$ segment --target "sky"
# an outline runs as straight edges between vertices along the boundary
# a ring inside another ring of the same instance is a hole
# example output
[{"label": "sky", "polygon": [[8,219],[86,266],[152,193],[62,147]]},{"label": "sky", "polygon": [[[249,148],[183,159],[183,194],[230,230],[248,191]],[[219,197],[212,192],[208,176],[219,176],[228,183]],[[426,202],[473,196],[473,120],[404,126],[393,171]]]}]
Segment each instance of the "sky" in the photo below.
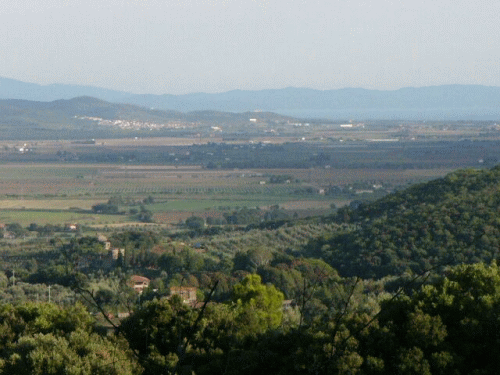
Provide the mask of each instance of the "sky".
[{"label": "sky", "polygon": [[62,83],[94,86],[136,93],[165,94],[181,94],[197,92],[215,93],[237,89],[246,90],[276,89],[288,87],[304,87],[323,90],[356,87],[381,90],[449,84],[473,84],[500,86],[500,1],[494,0],[267,0],[43,0],[0,0],[0,76],[40,84]]}]

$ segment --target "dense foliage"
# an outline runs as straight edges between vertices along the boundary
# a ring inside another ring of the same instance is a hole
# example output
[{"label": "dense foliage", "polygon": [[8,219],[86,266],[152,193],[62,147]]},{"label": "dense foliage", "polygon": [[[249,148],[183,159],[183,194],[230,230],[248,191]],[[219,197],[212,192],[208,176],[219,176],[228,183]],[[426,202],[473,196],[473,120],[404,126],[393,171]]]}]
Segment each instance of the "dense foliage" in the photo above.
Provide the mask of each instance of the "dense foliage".
[{"label": "dense foliage", "polygon": [[0,305],[0,368],[6,373],[58,374],[62,373],[81,374],[211,374],[216,373],[239,374],[312,374],[323,373],[346,374],[496,374],[500,349],[498,313],[500,308],[500,271],[495,262],[489,266],[482,264],[462,265],[447,269],[445,275],[430,283],[424,283],[410,293],[380,294],[369,307],[363,301],[367,285],[359,279],[353,280],[326,277],[318,283],[337,291],[330,299],[330,308],[324,311],[316,309],[311,320],[300,319],[304,306],[311,302],[306,296],[315,285],[309,285],[304,296],[305,303],[294,310],[281,309],[282,295],[274,286],[262,284],[258,275],[250,275],[234,287],[231,298],[224,303],[210,303],[194,309],[177,296],[152,300],[136,306],[136,311],[122,322],[111,335],[96,329],[95,320],[80,304],[64,308],[48,303],[8,304]]},{"label": "dense foliage", "polygon": [[30,374],[130,374],[137,373],[138,369],[125,342],[115,337],[107,337],[95,331],[92,319],[86,310],[80,305],[63,309],[52,304],[30,304],[16,306],[4,305],[0,306],[0,322],[2,328],[0,334],[0,368],[2,373],[19,374],[23,373]]},{"label": "dense foliage", "polygon": [[[497,265],[500,231],[500,166],[489,170],[462,170],[430,183],[418,185],[371,203],[342,208],[334,216],[305,220],[286,220],[213,230],[196,216],[185,222],[190,231],[173,234],[145,229],[116,231],[107,238],[77,234],[67,238],[63,236],[3,244],[0,260],[4,272],[0,273],[0,373],[141,374],[321,374],[496,374],[499,355],[500,270]],[[145,275],[152,281],[139,297],[130,284],[131,275]],[[180,286],[195,287],[197,300],[186,303],[171,291]],[[259,210],[237,210],[235,220],[249,220],[260,215]],[[12,224],[7,229],[24,233],[27,229]]]},{"label": "dense foliage", "polygon": [[498,188],[500,181],[500,166],[489,170],[460,170],[440,179],[424,184],[414,186],[401,192],[390,195],[370,204],[362,205],[356,209],[340,209],[335,220],[346,220],[360,226],[359,230],[312,240],[308,248],[309,253],[322,257],[343,274],[367,277],[380,277],[386,275],[399,274],[409,269],[416,273],[441,265],[478,262],[479,261],[489,262],[498,256],[500,232],[500,192]]}]

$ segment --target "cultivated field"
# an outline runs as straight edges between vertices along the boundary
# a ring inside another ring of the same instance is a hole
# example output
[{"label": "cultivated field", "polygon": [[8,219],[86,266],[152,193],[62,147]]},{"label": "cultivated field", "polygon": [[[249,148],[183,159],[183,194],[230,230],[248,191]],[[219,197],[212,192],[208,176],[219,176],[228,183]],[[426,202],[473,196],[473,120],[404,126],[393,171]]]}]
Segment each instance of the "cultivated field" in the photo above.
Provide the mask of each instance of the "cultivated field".
[{"label": "cultivated field", "polygon": [[[304,194],[304,189],[313,188],[315,192],[332,185],[342,186],[363,181],[396,186],[443,176],[451,170],[444,169],[412,170],[352,169],[279,169],[207,170],[197,166],[179,167],[157,165],[139,166],[126,166],[114,164],[87,164],[47,163],[41,164],[10,163],[0,165],[0,221],[5,223],[16,222],[27,225],[33,222],[40,224],[62,224],[71,222],[92,225],[128,223],[134,220],[126,215],[98,215],[90,211],[93,205],[106,202],[112,196],[119,196],[139,202],[149,196],[154,197],[154,202],[143,206],[153,213],[157,223],[174,224],[192,215],[207,217],[221,217],[222,213],[244,207],[266,209],[273,204],[302,216],[310,214],[327,212],[332,202],[338,207],[350,203],[345,199],[325,196],[320,194]],[[290,183],[270,184],[268,176],[287,174],[293,178]],[[126,212],[130,207],[122,207]]]},{"label": "cultivated field", "polygon": [[[356,199],[368,199],[407,185],[440,177],[460,167],[482,167],[497,164],[500,147],[493,133],[487,141],[475,126],[453,127],[419,124],[379,125],[345,129],[333,124],[318,127],[289,128],[282,134],[242,137],[218,134],[202,135],[194,133],[183,137],[101,139],[82,141],[0,141],[0,222],[51,224],[78,223],[93,226],[116,225],[139,225],[136,213],[144,209],[152,214],[155,222],[164,225],[176,224],[192,215],[217,218],[244,207],[267,210],[276,205],[297,217],[332,213],[332,207],[341,207]],[[92,205],[107,203],[110,198],[120,196],[123,200],[118,215],[104,215],[93,212]],[[275,156],[285,163],[288,168],[277,168],[267,161]],[[287,176],[278,183],[272,179],[277,176]],[[18,150],[24,146],[31,150],[25,153]],[[300,164],[311,167],[291,168]],[[293,162],[286,164],[289,157]]]}]

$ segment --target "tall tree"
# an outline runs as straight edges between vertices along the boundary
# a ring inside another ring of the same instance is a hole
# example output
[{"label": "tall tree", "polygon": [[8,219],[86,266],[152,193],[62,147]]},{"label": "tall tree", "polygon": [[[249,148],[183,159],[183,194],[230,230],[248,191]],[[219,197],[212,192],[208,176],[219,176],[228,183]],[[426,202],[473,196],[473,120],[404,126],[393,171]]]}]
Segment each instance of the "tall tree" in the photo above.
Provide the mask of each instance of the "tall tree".
[{"label": "tall tree", "polygon": [[284,298],[284,294],[271,285],[266,285],[262,284],[260,275],[252,274],[245,277],[243,281],[234,287],[232,298],[237,311],[237,323],[240,327],[240,332],[248,334],[257,334],[262,333],[269,329],[277,328],[280,324],[283,316],[282,309],[282,305]]}]

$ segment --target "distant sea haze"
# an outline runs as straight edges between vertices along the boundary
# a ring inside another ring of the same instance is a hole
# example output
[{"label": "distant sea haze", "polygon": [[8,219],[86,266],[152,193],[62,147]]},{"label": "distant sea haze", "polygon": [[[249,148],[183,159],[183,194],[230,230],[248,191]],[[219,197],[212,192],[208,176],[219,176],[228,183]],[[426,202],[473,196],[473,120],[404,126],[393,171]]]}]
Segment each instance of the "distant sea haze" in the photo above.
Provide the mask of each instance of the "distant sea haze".
[{"label": "distant sea haze", "polygon": [[330,120],[343,119],[366,120],[372,119],[375,120],[412,120],[416,121],[421,120],[423,121],[428,120],[443,120],[458,121],[462,120],[481,121],[500,121],[500,108],[467,108],[435,109],[408,109],[404,110],[398,109],[347,109],[343,110],[321,109],[277,109],[271,111],[279,114],[302,119],[326,119]]}]

